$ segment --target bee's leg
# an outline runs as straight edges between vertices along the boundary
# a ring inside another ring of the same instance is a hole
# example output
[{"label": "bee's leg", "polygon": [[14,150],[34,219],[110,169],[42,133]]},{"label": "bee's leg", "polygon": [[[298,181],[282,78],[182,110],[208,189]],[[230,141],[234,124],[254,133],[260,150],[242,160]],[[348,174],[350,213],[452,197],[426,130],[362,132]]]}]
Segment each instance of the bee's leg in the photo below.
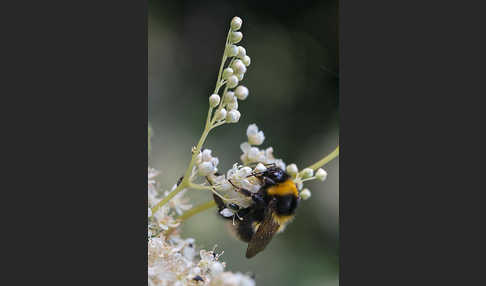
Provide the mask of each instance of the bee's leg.
[{"label": "bee's leg", "polygon": [[271,186],[276,185],[276,182],[273,180],[267,177],[262,177],[263,185],[264,186],[270,185]]}]

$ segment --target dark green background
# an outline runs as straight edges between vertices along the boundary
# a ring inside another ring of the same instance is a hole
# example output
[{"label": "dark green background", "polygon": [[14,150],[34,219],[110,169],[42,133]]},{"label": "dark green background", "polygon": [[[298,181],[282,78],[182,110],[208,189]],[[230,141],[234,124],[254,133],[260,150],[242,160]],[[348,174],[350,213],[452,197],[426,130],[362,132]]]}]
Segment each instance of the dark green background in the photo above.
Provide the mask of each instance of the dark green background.
[{"label": "dark green background", "polygon": [[[248,124],[255,123],[265,132],[266,138],[263,147],[274,146],[275,155],[288,163],[294,162],[300,167],[307,166],[333,150],[338,143],[339,108],[338,95],[339,78],[338,61],[338,12],[337,1],[297,1],[293,2],[273,1],[200,1],[149,1],[148,37],[149,41],[149,121],[153,129],[152,150],[148,163],[162,172],[159,178],[163,188],[168,189],[184,171],[190,159],[190,148],[197,143],[203,127],[207,109],[207,99],[214,88],[229,22],[235,14],[243,19],[242,30],[244,37],[240,45],[244,46],[253,61],[242,83],[250,89],[250,97],[238,106],[242,116],[239,123],[220,127],[210,134],[206,144],[220,160],[220,170],[225,170],[238,160],[241,153],[239,146],[246,138],[245,132]],[[286,231],[275,238],[265,251],[250,260],[244,259],[245,245],[234,238],[223,221],[217,217],[214,210],[199,215],[189,220],[183,227],[183,237],[195,237],[199,246],[211,249],[216,243],[224,252],[223,259],[231,271],[252,272],[256,275],[257,285],[337,285],[339,266],[338,221],[339,205],[339,161],[335,160],[326,166],[329,176],[326,182],[311,182],[307,184],[313,195],[311,199],[301,203],[295,220]],[[195,203],[210,199],[209,193],[193,190],[189,194]]]}]

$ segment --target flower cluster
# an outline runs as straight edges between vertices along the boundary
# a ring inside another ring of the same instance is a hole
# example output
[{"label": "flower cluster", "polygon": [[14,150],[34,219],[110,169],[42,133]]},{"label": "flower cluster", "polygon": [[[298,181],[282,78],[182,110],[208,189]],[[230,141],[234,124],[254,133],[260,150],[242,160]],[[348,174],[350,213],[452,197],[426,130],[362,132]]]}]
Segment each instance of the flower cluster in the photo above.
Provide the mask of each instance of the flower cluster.
[{"label": "flower cluster", "polygon": [[[173,285],[177,286],[190,285],[229,286],[254,286],[255,282],[249,276],[238,273],[224,272],[226,264],[219,259],[222,253],[218,254],[214,250],[196,250],[195,241],[193,238],[184,239],[180,237],[179,230],[180,222],[173,217],[182,211],[191,207],[187,204],[184,192],[180,192],[171,199],[170,203],[165,205],[152,216],[150,207],[148,213],[149,218],[148,235],[148,285],[153,286],[164,285]],[[157,190],[158,186],[155,178],[159,173],[155,170],[149,167],[148,172],[148,190],[149,206],[155,205],[162,198]]]},{"label": "flower cluster", "polygon": [[[242,20],[238,17],[234,17],[231,22],[230,30],[227,37],[226,44],[215,90],[213,94],[209,98],[209,103],[211,108],[216,108],[211,122],[216,125],[220,125],[226,123],[235,123],[239,121],[241,114],[238,110],[238,101],[246,100],[249,94],[248,88],[240,84],[244,77],[248,67],[251,63],[251,59],[247,54],[246,49],[242,46],[235,45],[243,39],[243,34],[239,30],[242,24]],[[224,84],[225,86],[222,96],[222,101],[218,91]],[[228,59],[230,61],[226,68],[223,67]]]}]

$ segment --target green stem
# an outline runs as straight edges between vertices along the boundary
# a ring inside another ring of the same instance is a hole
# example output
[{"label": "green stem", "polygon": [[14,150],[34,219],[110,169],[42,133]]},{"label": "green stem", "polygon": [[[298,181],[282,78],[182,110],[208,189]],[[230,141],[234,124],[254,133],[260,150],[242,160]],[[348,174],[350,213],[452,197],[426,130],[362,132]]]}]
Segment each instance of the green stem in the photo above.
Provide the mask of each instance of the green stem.
[{"label": "green stem", "polygon": [[323,166],[335,158],[338,157],[339,153],[339,146],[337,146],[334,151],[329,154],[320,160],[306,168],[309,168],[315,170]]},{"label": "green stem", "polygon": [[213,207],[216,206],[215,202],[212,200],[205,203],[203,203],[195,207],[184,213],[179,217],[178,216],[178,220],[182,221],[186,220],[191,217],[197,214]]},{"label": "green stem", "polygon": [[[213,111],[213,107],[209,107],[204,130],[200,138],[196,147],[193,151],[190,163],[186,170],[182,181],[177,188],[172,191],[162,200],[158,204],[152,208],[152,213],[154,214],[164,205],[178,193],[182,190],[186,188],[196,187],[198,189],[197,185],[192,184],[190,181],[192,170],[197,156],[200,152],[203,145],[209,133],[212,129],[214,127],[211,121]],[[225,45],[223,56],[220,67],[214,93],[217,93],[222,85],[221,77],[223,68],[227,58],[227,50],[228,42],[231,30],[231,28],[228,32]]]}]

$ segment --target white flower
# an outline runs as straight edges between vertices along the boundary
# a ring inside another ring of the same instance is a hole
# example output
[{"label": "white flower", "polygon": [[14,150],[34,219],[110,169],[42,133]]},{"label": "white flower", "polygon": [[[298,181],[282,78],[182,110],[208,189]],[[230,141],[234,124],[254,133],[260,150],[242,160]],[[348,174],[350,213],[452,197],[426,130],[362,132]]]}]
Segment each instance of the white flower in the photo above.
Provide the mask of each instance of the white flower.
[{"label": "white flower", "polygon": [[244,100],[248,97],[249,93],[249,91],[247,87],[240,85],[235,89],[235,93],[236,97],[240,100]]},{"label": "white flower", "polygon": [[251,58],[247,55],[243,57],[242,60],[242,61],[245,65],[246,66],[248,67],[251,63]]},{"label": "white flower", "polygon": [[222,109],[218,111],[215,113],[215,117],[216,121],[218,121],[226,118],[227,114],[227,112],[225,108],[222,108]]},{"label": "white flower", "polygon": [[229,88],[233,88],[237,86],[238,84],[238,78],[234,75],[232,75],[228,78],[227,83],[227,84]]},{"label": "white flower", "polygon": [[286,170],[289,175],[294,176],[298,173],[298,169],[296,165],[297,164],[292,163],[287,166]]},{"label": "white flower", "polygon": [[245,65],[242,61],[238,59],[233,62],[232,66],[231,66],[235,74],[242,74],[246,73],[247,70]]},{"label": "white flower", "polygon": [[238,47],[235,45],[230,45],[228,46],[227,47],[227,53],[229,57],[232,57],[237,56],[238,52]]},{"label": "white flower", "polygon": [[311,197],[311,193],[309,189],[306,188],[304,189],[300,192],[300,197],[304,200],[306,200],[310,198]]},{"label": "white flower", "polygon": [[207,162],[211,161],[212,157],[212,150],[208,149],[204,149],[201,154],[203,156],[201,157],[203,161]]},{"label": "white flower", "polygon": [[246,55],[246,49],[242,46],[238,46],[238,52],[237,57],[241,59],[245,57]]},{"label": "white flower", "polygon": [[268,169],[261,163],[258,163],[255,168],[254,171],[258,173],[260,172],[264,172]]},{"label": "white flower", "polygon": [[231,122],[229,123],[234,123],[238,122],[241,116],[240,112],[237,110],[232,110],[228,112],[226,117],[226,121]]},{"label": "white flower", "polygon": [[256,124],[250,124],[247,129],[247,131],[248,143],[252,145],[260,145],[264,142],[265,138],[263,131],[259,131],[259,130]]},{"label": "white flower", "polygon": [[235,99],[235,97],[234,92],[230,91],[227,91],[223,96],[223,102],[225,103],[229,103],[234,101]]},{"label": "white flower", "polygon": [[215,107],[220,103],[220,96],[217,94],[212,94],[209,98],[209,100],[210,106],[214,108]]},{"label": "white flower", "polygon": [[327,173],[324,169],[320,168],[316,171],[315,176],[316,178],[322,181],[326,180],[327,176]]},{"label": "white flower", "polygon": [[232,30],[235,31],[239,30],[241,27],[242,23],[242,19],[236,16],[231,20],[231,24],[230,25]]},{"label": "white flower", "polygon": [[201,176],[207,176],[211,174],[216,172],[216,170],[215,168],[211,162],[203,162],[199,165],[198,166],[198,174]]},{"label": "white flower", "polygon": [[234,96],[232,101],[228,103],[226,107],[227,107],[228,111],[235,110],[239,109],[238,108],[238,102],[236,96],[235,98]]},{"label": "white flower", "polygon": [[234,72],[232,68],[228,67],[229,68],[225,68],[223,71],[222,78],[225,79],[229,78],[229,76],[233,75]]},{"label": "white flower", "polygon": [[306,168],[302,170],[301,175],[302,173],[302,178],[304,178],[304,179],[312,177],[314,173],[313,169],[307,168]]},{"label": "white flower", "polygon": [[242,73],[238,74],[235,74],[239,81],[240,83],[244,78],[244,74]]},{"label": "white flower", "polygon": [[242,40],[243,36],[244,35],[240,32],[231,32],[230,38],[230,42],[234,44],[238,43]]}]

